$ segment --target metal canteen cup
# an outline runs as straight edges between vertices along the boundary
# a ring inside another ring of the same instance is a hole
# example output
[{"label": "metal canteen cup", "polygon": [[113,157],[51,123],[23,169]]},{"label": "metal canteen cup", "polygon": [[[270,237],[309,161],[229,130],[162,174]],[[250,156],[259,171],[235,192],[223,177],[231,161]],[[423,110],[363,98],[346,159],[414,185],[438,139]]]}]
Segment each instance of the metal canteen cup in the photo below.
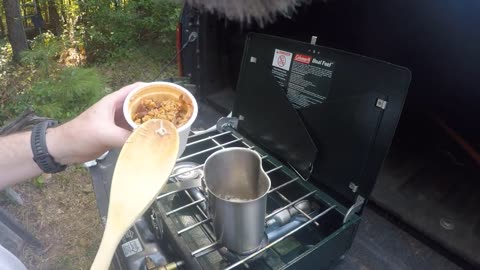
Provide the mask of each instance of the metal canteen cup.
[{"label": "metal canteen cup", "polygon": [[218,151],[206,159],[204,170],[204,187],[207,191],[209,216],[212,220],[217,241],[231,251],[241,255],[248,254],[257,250],[265,237],[265,222],[267,198],[267,194],[271,186],[269,177],[262,168],[262,160],[259,154],[250,149],[233,147]]}]

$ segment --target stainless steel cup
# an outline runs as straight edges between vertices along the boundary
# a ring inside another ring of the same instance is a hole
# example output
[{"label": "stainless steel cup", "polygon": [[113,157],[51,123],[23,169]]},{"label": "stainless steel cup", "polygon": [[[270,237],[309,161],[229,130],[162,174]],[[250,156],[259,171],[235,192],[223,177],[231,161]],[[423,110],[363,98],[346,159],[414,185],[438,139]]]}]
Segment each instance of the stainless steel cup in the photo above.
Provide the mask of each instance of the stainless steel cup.
[{"label": "stainless steel cup", "polygon": [[204,167],[205,185],[208,192],[208,209],[209,215],[213,222],[215,234],[218,242],[222,244],[231,251],[240,254],[247,254],[255,251],[261,245],[264,235],[267,197],[267,193],[271,185],[270,179],[263,169],[261,164],[262,160],[259,154],[249,149],[243,148],[228,148],[216,152],[207,159]]}]

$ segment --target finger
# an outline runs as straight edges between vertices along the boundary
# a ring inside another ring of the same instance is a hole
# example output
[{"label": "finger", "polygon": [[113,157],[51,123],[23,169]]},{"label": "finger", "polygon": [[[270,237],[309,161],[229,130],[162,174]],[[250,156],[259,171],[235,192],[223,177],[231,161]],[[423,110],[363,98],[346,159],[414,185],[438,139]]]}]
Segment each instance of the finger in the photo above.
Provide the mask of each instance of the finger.
[{"label": "finger", "polygon": [[121,104],[123,104],[123,102],[128,94],[134,89],[138,87],[147,84],[143,82],[136,82],[136,83],[128,85],[112,93],[107,97],[111,98],[114,101],[116,105]]},{"label": "finger", "polygon": [[127,95],[134,89],[141,86],[147,84],[142,82],[138,82],[133,84],[126,86],[114,93],[115,95],[113,96],[114,100],[114,103],[112,107],[115,126],[116,125],[127,130],[131,130],[131,128],[126,120],[124,115],[123,112],[123,107],[124,101]]},{"label": "finger", "polygon": [[132,128],[128,123],[124,116],[123,111],[122,109],[116,109],[114,113],[114,121],[115,125],[124,129],[131,130],[132,130]]}]

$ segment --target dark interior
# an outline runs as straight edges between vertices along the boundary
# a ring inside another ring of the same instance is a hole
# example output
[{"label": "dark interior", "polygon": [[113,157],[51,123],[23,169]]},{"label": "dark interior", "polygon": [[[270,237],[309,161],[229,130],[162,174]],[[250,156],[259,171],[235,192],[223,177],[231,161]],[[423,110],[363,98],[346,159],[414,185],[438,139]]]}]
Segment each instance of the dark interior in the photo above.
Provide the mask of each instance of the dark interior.
[{"label": "dark interior", "polygon": [[[309,42],[312,35],[318,36],[317,44],[344,50],[379,59],[406,67],[412,71],[412,80],[403,113],[389,154],[379,175],[371,199],[375,203],[450,251],[476,265],[480,265],[480,197],[478,193],[480,186],[480,126],[477,119],[480,114],[480,95],[477,72],[480,59],[478,30],[480,26],[480,2],[451,0],[430,1],[368,0],[364,1],[346,0],[314,1],[309,5],[301,7],[289,18],[283,18],[262,28],[257,25],[245,25],[219,18],[216,14],[200,14],[198,24],[188,24],[200,32],[199,45],[185,49],[183,61],[185,75],[190,76],[197,87],[200,98],[225,114],[231,110],[243,49],[245,36],[249,32],[259,32]],[[198,57],[187,57],[195,55],[193,50],[200,50]]]}]

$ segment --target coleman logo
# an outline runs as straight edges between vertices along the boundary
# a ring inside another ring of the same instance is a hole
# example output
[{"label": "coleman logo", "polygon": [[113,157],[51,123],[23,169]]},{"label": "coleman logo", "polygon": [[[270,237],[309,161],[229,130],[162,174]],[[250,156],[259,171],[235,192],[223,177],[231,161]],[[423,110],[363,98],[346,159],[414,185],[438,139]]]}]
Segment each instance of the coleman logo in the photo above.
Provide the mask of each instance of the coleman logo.
[{"label": "coleman logo", "polygon": [[296,54],[294,60],[295,61],[306,64],[309,64],[312,58],[312,57],[305,55],[300,54]]},{"label": "coleman logo", "polygon": [[314,58],[313,57],[312,64],[316,64],[321,65],[327,67],[332,67],[333,63],[334,62],[329,62],[322,60],[318,60]]}]

